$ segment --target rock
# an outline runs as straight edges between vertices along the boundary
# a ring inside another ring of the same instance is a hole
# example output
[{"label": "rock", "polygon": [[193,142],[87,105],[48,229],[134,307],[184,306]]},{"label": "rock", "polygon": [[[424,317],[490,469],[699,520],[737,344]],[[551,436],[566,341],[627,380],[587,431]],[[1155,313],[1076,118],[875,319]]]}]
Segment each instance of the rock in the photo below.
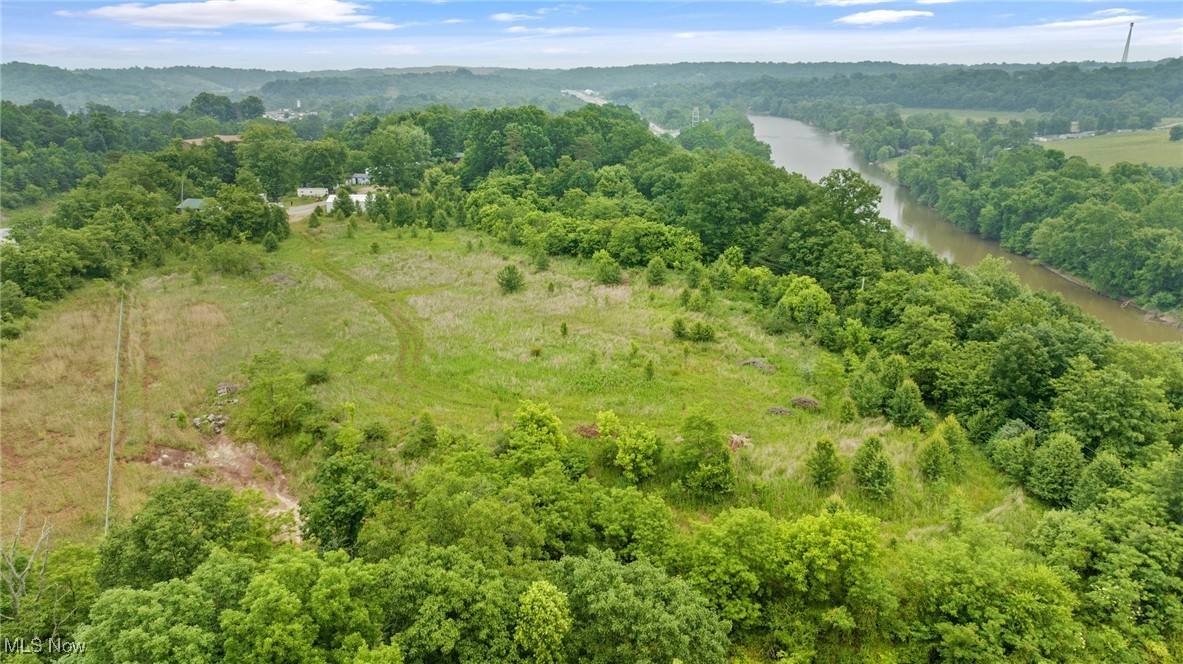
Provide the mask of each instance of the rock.
[{"label": "rock", "polygon": [[799,395],[792,398],[790,402],[800,408],[807,410],[818,410],[820,407],[820,402],[816,399],[812,397],[803,395]]},{"label": "rock", "polygon": [[740,366],[752,366],[766,372],[772,373],[777,371],[777,366],[772,365],[762,358],[756,358],[749,358],[740,362]]}]

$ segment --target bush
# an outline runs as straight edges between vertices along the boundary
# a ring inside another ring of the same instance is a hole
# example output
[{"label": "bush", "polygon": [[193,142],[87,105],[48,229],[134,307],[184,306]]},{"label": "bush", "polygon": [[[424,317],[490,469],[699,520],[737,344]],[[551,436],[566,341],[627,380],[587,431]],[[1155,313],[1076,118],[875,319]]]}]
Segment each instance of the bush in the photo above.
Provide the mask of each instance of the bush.
[{"label": "bush", "polygon": [[263,236],[262,245],[265,251],[269,253],[277,251],[279,247],[279,243],[278,239],[273,232],[269,231]]},{"label": "bush", "polygon": [[946,478],[951,474],[953,467],[953,456],[946,440],[942,435],[938,434],[929,438],[922,447],[918,455],[918,464],[921,475],[926,481],[935,482]]},{"label": "bush", "polygon": [[502,268],[496,275],[496,280],[500,287],[503,294],[510,294],[520,291],[524,286],[524,277],[519,269],[511,263]]},{"label": "bush", "polygon": [[405,439],[400,451],[405,458],[415,458],[424,454],[434,447],[438,439],[438,431],[429,413],[425,411],[414,421],[414,425]]},{"label": "bush", "polygon": [[1035,444],[1035,434],[1031,430],[1021,436],[994,441],[992,447],[992,458],[1002,471],[1015,481],[1021,483],[1025,482],[1030,466]]},{"label": "bush", "polygon": [[257,248],[246,244],[230,243],[219,243],[210,249],[207,255],[206,260],[210,270],[227,275],[246,276],[261,268],[261,257]]},{"label": "bush", "polygon": [[623,279],[623,273],[621,267],[617,261],[607,252],[603,250],[599,250],[593,254],[592,259],[595,278],[597,282],[603,285],[613,285],[622,283]]},{"label": "bush", "polygon": [[701,322],[695,322],[691,327],[688,334],[688,340],[702,343],[715,341],[716,337],[714,328],[708,324]]},{"label": "bush", "polygon": [[841,463],[838,457],[834,441],[828,437],[822,437],[817,440],[814,450],[807,460],[806,464],[812,485],[819,490],[828,491],[833,489],[841,472]]},{"label": "bush", "polygon": [[679,340],[687,340],[689,335],[689,330],[685,319],[678,317],[673,320],[671,327],[672,332],[675,338]]},{"label": "bush", "polygon": [[633,426],[623,432],[616,440],[616,452],[613,464],[620,469],[626,480],[635,483],[653,475],[656,471],[661,448],[659,439],[653,430],[640,426]]},{"label": "bush", "polygon": [[883,452],[882,442],[877,436],[872,436],[863,443],[855,454],[852,466],[852,470],[856,484],[866,495],[877,500],[886,500],[894,494],[894,468]]},{"label": "bush", "polygon": [[1053,435],[1033,453],[1027,485],[1031,492],[1054,506],[1061,507],[1068,505],[1074,489],[1085,463],[1079,442],[1070,434],[1058,433]]},{"label": "bush", "polygon": [[896,389],[891,399],[887,405],[887,414],[891,422],[897,426],[907,427],[918,426],[924,421],[927,412],[923,403],[918,386],[910,379],[905,379]]},{"label": "bush", "polygon": [[323,384],[328,382],[330,378],[330,374],[327,367],[322,366],[309,369],[305,374],[305,385],[312,386]]},{"label": "bush", "polygon": [[665,261],[659,256],[654,256],[649,262],[646,271],[646,281],[649,286],[654,287],[664,285],[667,280],[667,267]]}]

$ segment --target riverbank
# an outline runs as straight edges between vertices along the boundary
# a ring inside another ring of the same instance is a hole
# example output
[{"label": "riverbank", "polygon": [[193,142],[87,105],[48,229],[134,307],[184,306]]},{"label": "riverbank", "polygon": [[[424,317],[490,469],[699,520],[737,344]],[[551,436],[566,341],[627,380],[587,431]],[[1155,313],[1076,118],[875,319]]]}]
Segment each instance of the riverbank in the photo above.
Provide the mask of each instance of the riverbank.
[{"label": "riverbank", "polygon": [[881,189],[880,213],[909,238],[927,246],[940,257],[971,269],[988,256],[1001,257],[1009,262],[1008,268],[1024,284],[1034,289],[1058,293],[1085,313],[1100,320],[1119,337],[1138,341],[1155,342],[1183,342],[1183,330],[1172,319],[1171,314],[1147,313],[1133,306],[1098,293],[1089,286],[1066,278],[1025,257],[1003,249],[998,243],[968,232],[942,217],[933,209],[921,203],[886,170],[859,160],[839,136],[795,120],[767,115],[748,114],[758,138],[771,146],[773,163],[817,181],[836,169],[854,169]]}]

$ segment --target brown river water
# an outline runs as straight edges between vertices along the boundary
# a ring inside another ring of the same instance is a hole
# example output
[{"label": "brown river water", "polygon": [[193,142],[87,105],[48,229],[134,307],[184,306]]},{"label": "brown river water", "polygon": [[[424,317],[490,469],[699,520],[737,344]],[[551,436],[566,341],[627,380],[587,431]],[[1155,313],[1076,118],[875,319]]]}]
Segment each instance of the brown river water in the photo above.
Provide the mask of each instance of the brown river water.
[{"label": "brown river water", "polygon": [[748,117],[754,126],[756,138],[770,144],[773,163],[790,171],[799,172],[815,182],[835,169],[855,169],[882,190],[880,213],[909,238],[927,246],[943,258],[967,267],[974,267],[984,258],[991,255],[1007,258],[1011,269],[1030,288],[1057,292],[1088,314],[1100,320],[1120,338],[1151,342],[1183,341],[1183,330],[1147,319],[1145,313],[1130,305],[1123,308],[1121,303],[1066,279],[1024,257],[1002,249],[998,243],[969,233],[942,218],[936,211],[920,203],[904,188],[895,183],[884,170],[861,161],[836,135],[791,119],[753,115]]}]

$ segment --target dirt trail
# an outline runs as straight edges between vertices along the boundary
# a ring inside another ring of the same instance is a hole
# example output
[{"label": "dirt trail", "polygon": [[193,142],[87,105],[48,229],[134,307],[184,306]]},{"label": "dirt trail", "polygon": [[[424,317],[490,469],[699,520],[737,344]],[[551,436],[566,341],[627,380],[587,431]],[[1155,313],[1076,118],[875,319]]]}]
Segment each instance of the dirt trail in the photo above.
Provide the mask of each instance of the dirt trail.
[{"label": "dirt trail", "polygon": [[345,270],[332,263],[323,248],[318,246],[319,242],[306,232],[299,232],[300,236],[310,244],[309,257],[313,264],[319,271],[374,308],[394,329],[399,348],[396,368],[401,372],[405,372],[409,365],[416,365],[420,363],[424,344],[421,330],[408,311],[401,295],[355,278]]}]

